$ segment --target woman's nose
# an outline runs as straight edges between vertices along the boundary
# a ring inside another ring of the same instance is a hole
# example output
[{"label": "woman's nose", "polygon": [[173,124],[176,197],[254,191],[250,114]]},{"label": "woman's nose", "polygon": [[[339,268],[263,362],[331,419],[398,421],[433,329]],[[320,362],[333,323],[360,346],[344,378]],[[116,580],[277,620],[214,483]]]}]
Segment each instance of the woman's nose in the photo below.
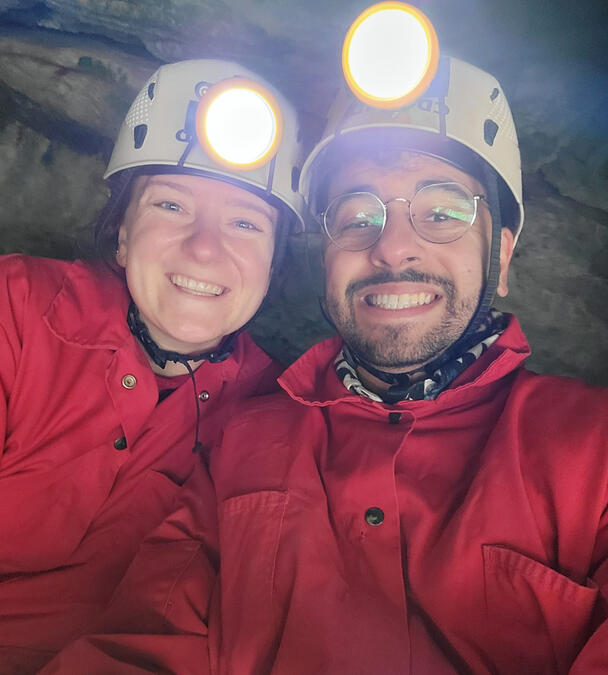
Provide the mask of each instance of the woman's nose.
[{"label": "woman's nose", "polygon": [[219,255],[222,249],[222,235],[219,227],[212,223],[205,223],[197,222],[193,224],[193,229],[189,236],[184,240],[184,245],[192,255],[198,258],[212,258]]}]

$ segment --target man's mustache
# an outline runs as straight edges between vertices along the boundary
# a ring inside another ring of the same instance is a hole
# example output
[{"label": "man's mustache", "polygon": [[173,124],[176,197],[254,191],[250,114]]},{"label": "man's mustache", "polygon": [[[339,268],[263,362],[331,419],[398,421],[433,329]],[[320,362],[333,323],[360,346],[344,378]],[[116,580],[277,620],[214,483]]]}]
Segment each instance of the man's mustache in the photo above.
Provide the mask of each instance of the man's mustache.
[{"label": "man's mustache", "polygon": [[389,271],[382,271],[364,278],[349,283],[346,289],[346,297],[350,299],[357,292],[373,285],[394,282],[411,282],[427,284],[439,286],[443,289],[447,298],[453,298],[455,293],[455,288],[453,282],[445,278],[419,271],[419,270],[408,268],[397,274],[392,273]]}]

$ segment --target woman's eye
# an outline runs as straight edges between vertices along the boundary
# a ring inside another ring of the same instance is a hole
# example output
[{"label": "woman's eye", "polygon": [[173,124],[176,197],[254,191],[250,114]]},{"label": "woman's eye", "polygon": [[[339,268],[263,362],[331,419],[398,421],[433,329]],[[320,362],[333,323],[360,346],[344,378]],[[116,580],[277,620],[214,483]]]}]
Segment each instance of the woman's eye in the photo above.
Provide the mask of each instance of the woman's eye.
[{"label": "woman's eye", "polygon": [[234,223],[238,229],[249,231],[261,231],[261,229],[249,221],[243,220],[239,220]]},{"label": "woman's eye", "polygon": [[157,203],[156,206],[160,207],[161,209],[171,211],[177,213],[182,212],[182,207],[175,202],[166,200]]}]

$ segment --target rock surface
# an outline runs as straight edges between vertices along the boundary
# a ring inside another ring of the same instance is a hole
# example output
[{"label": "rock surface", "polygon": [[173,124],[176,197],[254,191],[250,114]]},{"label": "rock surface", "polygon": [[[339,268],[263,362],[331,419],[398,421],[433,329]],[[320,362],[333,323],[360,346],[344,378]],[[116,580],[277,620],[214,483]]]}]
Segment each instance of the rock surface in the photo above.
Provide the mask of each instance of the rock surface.
[{"label": "rock surface", "polygon": [[[309,139],[320,129],[329,99],[340,83],[339,52],[346,26],[369,2],[346,0],[297,2],[293,0],[159,0],[155,2],[112,0],[0,0],[0,250],[70,258],[78,254],[80,242],[88,238],[88,226],[107,195],[101,176],[119,124],[139,86],[161,62],[185,58],[212,57],[239,59],[277,84],[297,105],[303,115]],[[543,3],[491,0],[422,0],[417,3],[434,20],[443,49],[496,74],[510,98],[520,138],[525,181],[526,225],[511,269],[510,294],[499,306],[518,315],[533,347],[530,366],[539,371],[579,376],[591,383],[608,385],[608,115],[608,71],[606,63],[608,8],[604,0],[589,0],[575,10],[564,0]],[[289,246],[289,274],[253,327],[261,345],[288,362],[316,340],[330,333],[318,310],[314,285],[306,266],[306,246],[302,237],[294,237]],[[312,259],[318,246],[314,236],[308,246]]]}]

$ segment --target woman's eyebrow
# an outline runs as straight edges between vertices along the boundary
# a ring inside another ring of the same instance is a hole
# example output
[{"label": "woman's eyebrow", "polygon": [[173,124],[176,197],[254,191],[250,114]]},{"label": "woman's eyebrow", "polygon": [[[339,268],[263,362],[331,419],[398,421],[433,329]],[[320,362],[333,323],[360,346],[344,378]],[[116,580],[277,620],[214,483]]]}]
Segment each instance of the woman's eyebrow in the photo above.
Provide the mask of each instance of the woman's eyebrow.
[{"label": "woman's eyebrow", "polygon": [[271,206],[263,204],[253,203],[246,199],[238,197],[234,197],[228,200],[228,204],[232,206],[237,206],[253,210],[263,215],[272,221],[273,219],[274,211]]},{"label": "woman's eyebrow", "polygon": [[187,186],[164,179],[155,177],[152,177],[148,182],[145,187],[153,186],[157,185],[170,187],[185,194],[191,195],[192,193],[190,189]]}]

